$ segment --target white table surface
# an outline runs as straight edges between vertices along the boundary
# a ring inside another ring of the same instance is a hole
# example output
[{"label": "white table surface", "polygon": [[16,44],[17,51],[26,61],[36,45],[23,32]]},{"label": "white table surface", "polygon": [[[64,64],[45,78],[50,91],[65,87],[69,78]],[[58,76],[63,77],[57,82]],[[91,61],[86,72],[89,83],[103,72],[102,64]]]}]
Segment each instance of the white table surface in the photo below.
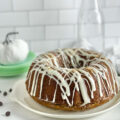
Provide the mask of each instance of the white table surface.
[{"label": "white table surface", "polygon": [[[0,95],[0,102],[1,100],[4,104],[4,105],[0,107],[0,120],[53,120],[55,119],[45,117],[38,115],[35,114],[21,107],[21,106],[14,102],[9,99],[9,95],[5,97],[4,95],[4,98],[1,92]],[[120,120],[120,105],[118,106],[112,110],[99,116],[93,118],[87,119],[84,120]],[[12,77],[0,77],[0,90],[4,91],[7,90],[13,86],[15,82],[21,79],[25,79],[25,75],[20,75],[22,76]],[[4,116],[4,113],[7,111],[11,111],[11,116],[8,117]]]}]

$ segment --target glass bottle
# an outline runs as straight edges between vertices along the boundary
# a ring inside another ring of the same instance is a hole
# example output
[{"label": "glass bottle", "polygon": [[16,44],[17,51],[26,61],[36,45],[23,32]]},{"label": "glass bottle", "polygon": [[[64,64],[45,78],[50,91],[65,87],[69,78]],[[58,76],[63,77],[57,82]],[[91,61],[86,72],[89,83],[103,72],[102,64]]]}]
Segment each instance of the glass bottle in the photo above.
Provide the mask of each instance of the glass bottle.
[{"label": "glass bottle", "polygon": [[[98,0],[82,0],[79,12],[77,30],[78,30],[77,33],[78,33],[77,36],[77,40],[76,47],[82,47],[87,49],[91,49],[95,48],[96,50],[100,50],[101,47],[103,51],[104,47],[104,28],[102,16],[102,13],[98,3]],[[95,44],[98,44],[98,46],[95,46]],[[97,47],[100,46],[100,48]],[[101,43],[103,44],[100,44]]]}]

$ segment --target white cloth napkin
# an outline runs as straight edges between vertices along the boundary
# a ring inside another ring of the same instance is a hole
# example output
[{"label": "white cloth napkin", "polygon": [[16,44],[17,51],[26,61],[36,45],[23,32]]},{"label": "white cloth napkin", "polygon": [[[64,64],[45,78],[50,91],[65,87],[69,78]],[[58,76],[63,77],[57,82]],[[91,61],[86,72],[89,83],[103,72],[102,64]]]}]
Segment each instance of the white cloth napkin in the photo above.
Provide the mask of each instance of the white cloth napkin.
[{"label": "white cloth napkin", "polygon": [[118,75],[120,75],[120,43],[116,44],[109,48],[105,49],[106,50],[102,52],[113,62],[113,63],[117,71]]}]

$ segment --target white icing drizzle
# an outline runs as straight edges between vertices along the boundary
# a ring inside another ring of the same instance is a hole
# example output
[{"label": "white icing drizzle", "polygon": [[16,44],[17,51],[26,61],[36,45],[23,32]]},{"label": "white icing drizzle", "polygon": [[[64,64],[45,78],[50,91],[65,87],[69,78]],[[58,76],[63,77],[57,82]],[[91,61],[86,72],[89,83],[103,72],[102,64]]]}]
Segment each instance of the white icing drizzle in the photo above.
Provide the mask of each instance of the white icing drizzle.
[{"label": "white icing drizzle", "polygon": [[[100,97],[103,97],[103,89],[105,89],[107,95],[112,94],[116,94],[116,92],[119,88],[118,86],[117,75],[115,70],[112,64],[108,59],[101,55],[96,53],[81,49],[59,49],[54,52],[49,52],[41,55],[37,57],[34,61],[32,65],[33,65],[28,73],[27,77],[28,83],[28,93],[29,91],[31,96],[36,96],[36,93],[38,85],[38,81],[40,80],[39,100],[40,99],[50,102],[54,103],[56,102],[56,97],[58,86],[60,87],[62,99],[66,101],[69,106],[73,106],[74,102],[73,103],[75,92],[76,91],[77,91],[82,94],[81,95],[83,100],[83,104],[80,106],[83,106],[89,103],[91,103],[91,99],[94,99],[94,93],[96,90],[96,83],[98,84]],[[56,83],[55,91],[54,92],[53,99],[50,101],[48,96],[47,95],[45,99],[42,98],[43,85],[45,76],[49,76],[49,86],[51,80],[54,80]],[[74,83],[74,88],[71,94],[70,87],[70,86]],[[60,57],[62,61],[62,65],[58,62]],[[72,101],[70,101],[69,96],[72,96]],[[79,62],[83,62],[82,66],[81,67]],[[90,91],[90,95],[88,94],[88,90]],[[91,74],[90,71],[86,69],[91,69]],[[86,83],[88,84],[88,88],[87,89]],[[109,74],[111,74],[111,80]],[[110,69],[108,72],[108,68]],[[80,66],[79,68],[77,67]]]},{"label": "white icing drizzle", "polygon": [[88,103],[90,103],[90,98],[88,94],[87,90],[84,79],[82,79],[80,74],[76,71],[76,75],[78,75],[76,77],[79,83],[80,88],[81,92],[84,102],[82,106]]},{"label": "white icing drizzle", "polygon": [[54,104],[55,101],[57,88],[57,84],[56,83],[56,88],[54,94],[54,96],[52,101]]},{"label": "white icing drizzle", "polygon": [[91,84],[92,88],[91,93],[91,98],[95,98],[94,97],[93,95],[94,91],[96,91],[96,88],[95,83],[93,79],[93,78],[90,73],[85,71],[86,70],[78,70],[85,75],[89,80]]}]

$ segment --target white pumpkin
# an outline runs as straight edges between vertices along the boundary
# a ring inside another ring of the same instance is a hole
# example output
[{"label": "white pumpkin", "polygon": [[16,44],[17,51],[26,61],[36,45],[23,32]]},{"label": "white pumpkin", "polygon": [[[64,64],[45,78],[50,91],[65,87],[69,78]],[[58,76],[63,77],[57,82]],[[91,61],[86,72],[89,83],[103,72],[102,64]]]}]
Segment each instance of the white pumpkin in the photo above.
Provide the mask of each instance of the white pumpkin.
[{"label": "white pumpkin", "polygon": [[2,43],[0,45],[0,64],[6,65],[11,64],[15,64],[20,62],[26,59],[27,56],[29,52],[29,48],[27,43],[23,40],[22,39],[18,39],[10,40],[8,39],[9,35],[16,34],[18,33],[14,32],[12,33],[8,33],[6,37],[6,40]]}]

